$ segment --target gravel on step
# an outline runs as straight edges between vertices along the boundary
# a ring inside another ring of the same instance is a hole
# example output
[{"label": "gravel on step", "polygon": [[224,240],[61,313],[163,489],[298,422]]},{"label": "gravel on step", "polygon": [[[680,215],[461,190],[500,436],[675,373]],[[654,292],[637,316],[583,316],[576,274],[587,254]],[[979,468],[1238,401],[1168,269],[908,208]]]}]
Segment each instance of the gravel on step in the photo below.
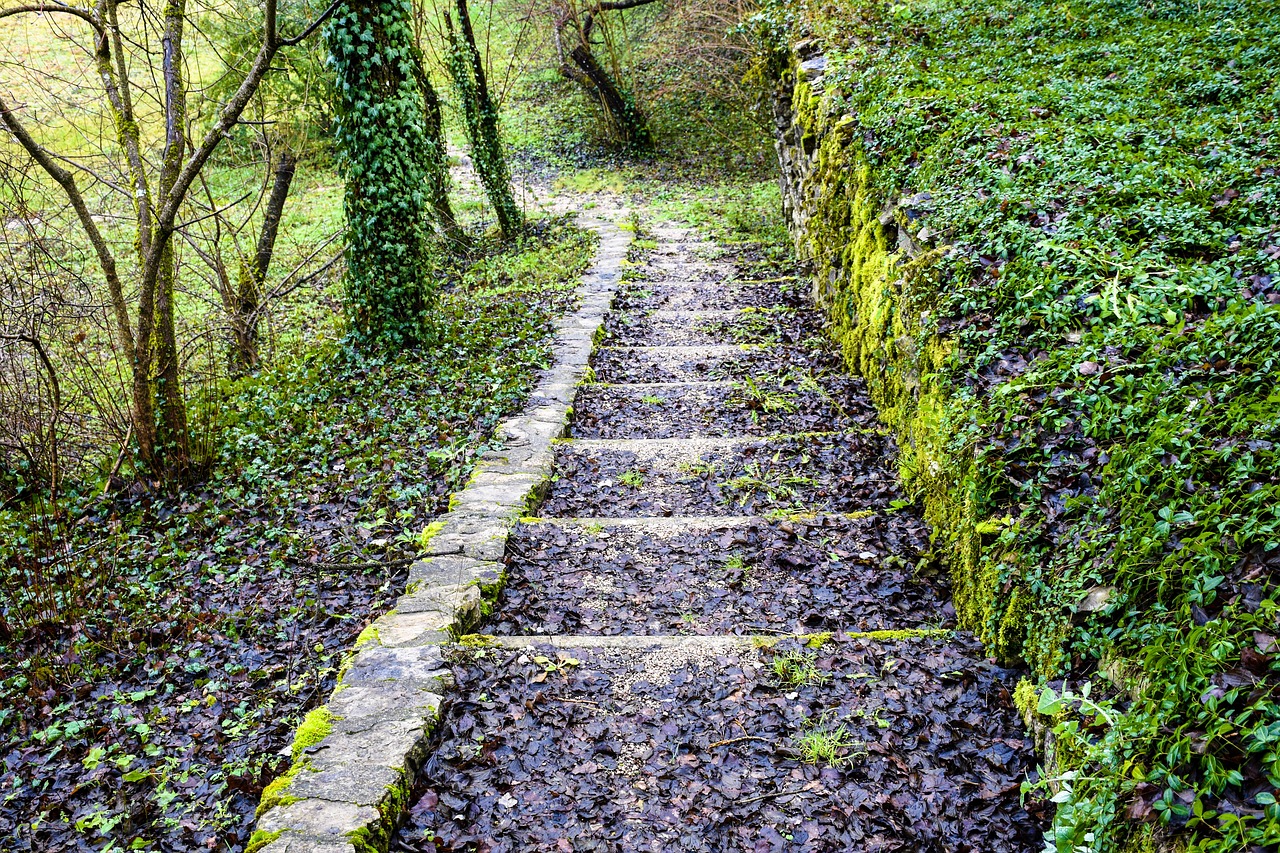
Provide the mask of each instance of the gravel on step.
[{"label": "gravel on step", "polygon": [[547,516],[720,515],[763,514],[771,512],[852,512],[886,507],[903,496],[891,466],[895,447],[889,437],[876,433],[858,432],[738,440],[712,439],[642,442],[564,442],[557,447],[555,475],[539,514]]},{"label": "gravel on step", "polygon": [[797,344],[821,336],[821,325],[813,312],[783,307],[769,309],[697,311],[649,311],[615,312],[606,319],[604,343],[629,342],[653,346],[670,345],[712,345],[749,343],[754,344]]},{"label": "gravel on step", "polygon": [[575,416],[569,435],[579,438],[658,438],[764,436],[786,432],[843,431],[862,427],[869,419],[860,400],[850,392],[851,381],[833,376],[824,382],[796,383],[743,382],[718,385],[692,384],[589,385],[581,387],[574,405]]}]

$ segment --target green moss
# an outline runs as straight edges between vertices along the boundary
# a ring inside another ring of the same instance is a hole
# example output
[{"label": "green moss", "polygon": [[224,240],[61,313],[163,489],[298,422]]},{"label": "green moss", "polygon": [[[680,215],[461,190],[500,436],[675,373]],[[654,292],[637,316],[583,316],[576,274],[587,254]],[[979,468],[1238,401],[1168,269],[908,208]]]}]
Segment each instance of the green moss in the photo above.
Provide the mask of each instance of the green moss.
[{"label": "green moss", "polygon": [[245,848],[244,853],[255,853],[268,845],[277,839],[283,834],[282,830],[269,832],[261,830],[255,830],[251,836]]},{"label": "green moss", "polygon": [[491,635],[474,634],[464,634],[457,637],[455,641],[458,645],[468,648],[488,648],[500,645],[496,638]]},{"label": "green moss", "polygon": [[378,642],[379,636],[379,630],[375,621],[366,626],[358,636],[355,643],[355,648],[358,649],[370,643],[374,643]]},{"label": "green moss", "polygon": [[944,638],[952,636],[954,632],[949,629],[899,629],[897,630],[880,630],[861,632],[846,632],[847,637],[859,639],[866,639],[883,642],[927,638]]},{"label": "green moss", "polygon": [[831,640],[833,636],[832,632],[822,632],[809,636],[805,643],[808,648],[815,649],[819,649],[824,645]]},{"label": "green moss", "polygon": [[[256,814],[260,816],[273,807],[287,805],[300,799],[285,793],[292,781],[307,765],[305,750],[320,742],[332,732],[333,723],[337,718],[323,705],[309,712],[295,733],[291,749],[291,765],[288,771],[277,778],[265,788],[259,802]],[[340,683],[334,694],[342,688]]]},{"label": "green moss", "polygon": [[292,760],[296,766],[307,749],[319,743],[332,732],[333,723],[337,718],[324,706],[320,706],[309,712],[295,734],[291,750]]},{"label": "green moss", "polygon": [[1019,681],[1013,693],[1013,700],[1015,707],[1020,713],[1024,720],[1031,720],[1035,714],[1038,702],[1039,692],[1031,679],[1023,677]]},{"label": "green moss", "polygon": [[376,822],[348,834],[347,837],[357,853],[386,853],[393,831],[398,825],[408,805],[410,794],[409,784],[406,776],[402,773],[395,784],[387,789],[382,800],[378,805],[379,818]]},{"label": "green moss", "polygon": [[279,806],[286,806],[301,799],[284,793],[303,766],[300,762],[295,762],[288,771],[275,779],[264,789],[256,810],[256,816],[260,817],[272,808]]},{"label": "green moss", "polygon": [[[423,529],[418,538],[418,544],[420,549],[424,551],[429,547],[430,543],[445,527],[445,522],[437,520],[430,523]],[[451,494],[450,499],[449,512],[455,508],[455,497]]]}]

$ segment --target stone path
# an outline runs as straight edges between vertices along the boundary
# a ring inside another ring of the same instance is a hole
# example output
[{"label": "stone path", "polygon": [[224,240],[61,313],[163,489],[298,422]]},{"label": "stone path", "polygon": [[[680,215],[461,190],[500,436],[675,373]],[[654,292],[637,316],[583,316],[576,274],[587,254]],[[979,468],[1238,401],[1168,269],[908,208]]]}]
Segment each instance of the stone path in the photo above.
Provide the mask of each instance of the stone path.
[{"label": "stone path", "polygon": [[892,445],[859,387],[822,343],[819,319],[776,282],[752,282],[753,266],[679,228],[663,228],[646,263],[619,294],[592,360],[594,380],[578,392],[568,436],[556,446],[552,478],[536,518],[525,519],[506,542],[505,587],[479,631],[446,654],[457,682],[393,849],[418,851],[635,850],[1038,851],[1041,828],[1019,805],[1019,784],[1035,762],[1009,698],[1012,683],[954,623],[945,577],[930,561],[926,527],[900,500]]}]

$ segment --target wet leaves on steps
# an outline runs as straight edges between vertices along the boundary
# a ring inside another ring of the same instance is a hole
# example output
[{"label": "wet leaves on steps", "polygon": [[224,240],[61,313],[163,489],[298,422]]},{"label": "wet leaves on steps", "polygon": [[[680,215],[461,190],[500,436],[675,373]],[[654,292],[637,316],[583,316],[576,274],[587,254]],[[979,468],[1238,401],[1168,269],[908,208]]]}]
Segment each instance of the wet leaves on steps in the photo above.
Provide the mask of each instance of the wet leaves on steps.
[{"label": "wet leaves on steps", "polygon": [[[1034,767],[1033,754],[1004,692],[1007,674],[986,662],[972,640],[915,639],[886,643],[840,637],[812,653],[823,683],[795,686],[781,684],[770,663],[775,656],[799,651],[793,646],[718,654],[696,647],[645,651],[536,648],[460,650],[454,658],[459,698],[444,711],[437,748],[413,797],[408,821],[392,844],[395,851],[525,851],[876,851],[1022,853],[1039,849],[1040,803],[1019,804],[1019,783]],[[797,743],[817,725],[840,725],[857,746],[835,765],[805,763]]]},{"label": "wet leaves on steps", "polygon": [[954,620],[945,573],[921,558],[928,548],[927,527],[912,513],[890,513],[855,519],[831,516],[776,522],[761,520],[739,525],[704,525],[688,531],[657,531],[621,526],[596,529],[545,524],[519,527],[508,549],[508,579],[494,613],[481,631],[498,634],[705,634],[781,632],[806,633],[833,630],[874,630],[915,627],[950,627]]}]

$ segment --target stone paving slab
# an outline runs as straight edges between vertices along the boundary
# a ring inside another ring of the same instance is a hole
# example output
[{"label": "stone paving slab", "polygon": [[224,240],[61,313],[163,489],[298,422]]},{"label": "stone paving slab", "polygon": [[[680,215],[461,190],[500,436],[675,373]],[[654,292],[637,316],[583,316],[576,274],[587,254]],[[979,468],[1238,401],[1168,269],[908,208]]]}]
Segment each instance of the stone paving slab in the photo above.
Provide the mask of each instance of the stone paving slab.
[{"label": "stone paving slab", "polygon": [[807,521],[756,519],[740,524],[717,525],[707,518],[695,525],[680,524],[683,519],[667,519],[668,526],[629,526],[526,524],[517,527],[508,548],[507,577],[496,606],[478,630],[493,634],[748,634],[951,627],[955,620],[946,573],[929,559],[929,529],[912,513],[884,513],[855,518],[828,516]]},{"label": "stone paving slab", "polygon": [[688,438],[734,436],[763,436],[815,427],[839,429],[858,425],[821,386],[799,389],[777,390],[756,385],[711,383],[610,385],[596,384],[582,386],[574,405],[575,418],[568,434],[576,438]]},{"label": "stone paving slab", "polygon": [[373,622],[362,634],[326,706],[311,712],[295,740],[295,761],[291,770],[263,793],[255,843],[266,853],[364,853],[386,850],[420,769],[452,674],[443,662],[442,645],[471,628],[479,618],[486,590],[495,590],[503,578],[502,561],[510,528],[537,503],[551,474],[555,441],[565,433],[577,388],[587,374],[594,343],[619,284],[632,236],[594,213],[579,220],[601,235],[595,262],[580,283],[580,308],[558,321],[555,343],[556,366],[544,372],[523,413],[498,426],[494,448],[479,458],[472,481],[451,500],[450,511],[430,526],[423,558],[411,566],[408,585],[396,608]]},{"label": "stone paving slab", "polygon": [[[474,839],[492,840],[509,850],[710,851],[887,851],[1021,853],[1038,848],[1040,831],[1019,805],[1019,784],[1036,766],[1031,746],[1001,689],[1004,673],[988,663],[973,638],[947,635],[903,638],[833,637],[810,644],[791,639],[761,647],[738,638],[511,638],[498,647],[477,644],[454,653],[460,701],[451,707],[410,828],[396,836],[406,850],[470,849]],[[831,754],[824,762],[806,757],[819,733]]]},{"label": "stone paving slab", "polygon": [[627,515],[665,516],[845,512],[885,508],[903,496],[892,465],[893,442],[880,433],[854,432],[788,436],[634,440],[567,440],[557,444],[556,468],[559,477],[551,483],[540,514],[550,516],[613,517]]},{"label": "stone paving slab", "polygon": [[821,335],[821,325],[812,313],[785,306],[777,308],[748,308],[695,310],[675,308],[640,308],[613,314],[606,322],[605,343],[626,342],[636,345],[660,346],[665,345],[724,345],[740,343],[769,344],[795,344]]},{"label": "stone paving slab", "polygon": [[594,378],[603,383],[637,383],[721,380],[740,381],[745,377],[779,372],[793,365],[783,349],[776,346],[744,344],[723,344],[719,345],[623,346],[607,346],[600,349],[593,360]]}]

